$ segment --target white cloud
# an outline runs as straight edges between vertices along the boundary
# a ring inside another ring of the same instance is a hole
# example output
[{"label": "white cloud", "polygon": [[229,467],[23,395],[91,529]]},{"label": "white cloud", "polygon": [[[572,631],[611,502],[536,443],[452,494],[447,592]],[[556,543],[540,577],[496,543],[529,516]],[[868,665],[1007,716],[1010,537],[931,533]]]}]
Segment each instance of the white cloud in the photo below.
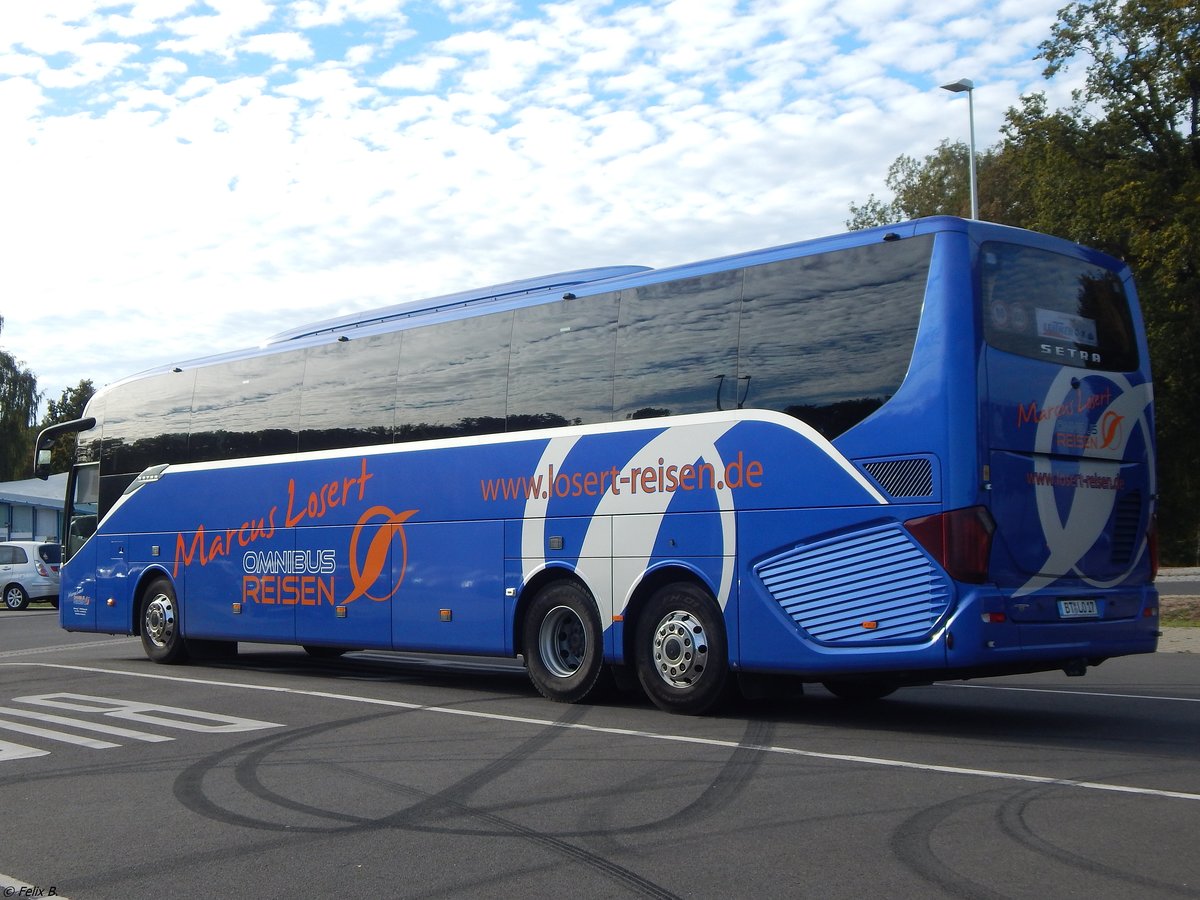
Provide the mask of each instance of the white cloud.
[{"label": "white cloud", "polygon": [[160,88],[165,88],[177,83],[179,76],[185,75],[188,71],[188,65],[180,59],[169,57],[162,57],[149,64],[145,69],[145,84]]},{"label": "white cloud", "polygon": [[253,35],[240,43],[239,52],[262,54],[281,61],[298,61],[312,58],[313,50],[309,40],[302,35],[292,32],[278,32],[274,33]]},{"label": "white cloud", "polygon": [[404,4],[403,0],[301,0],[290,5],[290,14],[296,27],[306,29],[321,26],[337,26],[353,21],[373,21],[383,19],[391,19],[401,23],[406,20],[402,10]]},{"label": "white cloud", "polygon": [[492,21],[508,17],[518,9],[517,4],[511,0],[437,0],[438,6],[447,12],[450,21],[457,24],[474,24],[484,21]]},{"label": "white cloud", "polygon": [[33,54],[17,52],[16,53],[0,54],[0,76],[36,75],[46,67],[43,57]]},{"label": "white cloud", "polygon": [[48,66],[39,72],[38,79],[45,87],[70,89],[100,82],[119,72],[125,63],[141,50],[137,44],[94,41],[87,43],[78,49],[69,63],[62,67]]},{"label": "white cloud", "polygon": [[19,77],[0,79],[0,146],[11,140],[18,139],[24,130],[25,122],[37,114],[47,101],[42,90],[32,79]]},{"label": "white cloud", "polygon": [[256,28],[268,24],[276,9],[264,0],[208,0],[203,8],[214,10],[211,14],[207,13],[171,20],[168,25],[177,38],[162,41],[159,46],[164,50],[195,55],[214,54],[231,58],[237,45],[242,37]]},{"label": "white cloud", "polygon": [[445,73],[459,67],[459,60],[449,56],[430,56],[413,63],[395,65],[378,77],[377,82],[381,87],[402,90],[432,92],[438,87]]}]

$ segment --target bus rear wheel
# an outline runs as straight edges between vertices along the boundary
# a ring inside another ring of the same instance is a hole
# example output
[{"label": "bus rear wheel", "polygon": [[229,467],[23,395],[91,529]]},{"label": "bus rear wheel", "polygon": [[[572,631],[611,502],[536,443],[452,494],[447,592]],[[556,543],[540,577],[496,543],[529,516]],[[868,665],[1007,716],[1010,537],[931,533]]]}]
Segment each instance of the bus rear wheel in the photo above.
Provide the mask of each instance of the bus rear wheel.
[{"label": "bus rear wheel", "polygon": [[639,615],[636,628],[635,660],[639,681],[650,700],[661,709],[669,712],[696,715],[709,711],[727,698],[732,681],[729,677],[727,644],[723,620],[716,602],[708,591],[690,582],[677,582],[666,585],[655,592]]},{"label": "bus rear wheel", "polygon": [[145,653],[151,661],[168,664],[184,662],[187,658],[187,648],[181,632],[178,603],[173,586],[167,578],[158,578],[150,583],[143,597],[140,615],[140,636]]},{"label": "bus rear wheel", "polygon": [[584,699],[597,686],[603,667],[603,639],[598,610],[590,594],[579,583],[563,580],[540,589],[533,599],[523,622],[522,641],[527,669],[532,683],[543,696],[555,702],[573,703]]}]

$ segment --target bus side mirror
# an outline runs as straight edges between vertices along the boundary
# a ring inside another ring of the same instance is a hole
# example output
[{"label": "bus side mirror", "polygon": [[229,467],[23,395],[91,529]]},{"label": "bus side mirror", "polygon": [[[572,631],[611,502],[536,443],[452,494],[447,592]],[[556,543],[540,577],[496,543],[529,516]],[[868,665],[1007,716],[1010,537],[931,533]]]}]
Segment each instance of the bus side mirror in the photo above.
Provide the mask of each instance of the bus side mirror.
[{"label": "bus side mirror", "polygon": [[43,481],[48,480],[51,470],[52,451],[48,448],[41,448],[37,451],[35,466],[35,476]]},{"label": "bus side mirror", "polygon": [[96,421],[92,416],[53,425],[46,428],[38,435],[35,445],[34,473],[37,478],[45,481],[49,478],[51,466],[51,453],[50,446],[57,437],[66,434],[75,434],[95,427]]}]

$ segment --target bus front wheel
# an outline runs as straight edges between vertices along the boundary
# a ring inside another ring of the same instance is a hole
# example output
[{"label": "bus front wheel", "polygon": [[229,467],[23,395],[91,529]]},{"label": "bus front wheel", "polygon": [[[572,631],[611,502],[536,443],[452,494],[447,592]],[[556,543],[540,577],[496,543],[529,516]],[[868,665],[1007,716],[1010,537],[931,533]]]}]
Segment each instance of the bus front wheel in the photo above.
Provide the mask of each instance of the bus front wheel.
[{"label": "bus front wheel", "polygon": [[696,715],[709,711],[727,697],[730,684],[727,647],[723,620],[717,604],[708,591],[690,582],[677,582],[662,587],[653,594],[637,619],[635,658],[639,681],[650,700],[658,707],[669,712]]},{"label": "bus front wheel", "polygon": [[522,633],[524,656],[531,681],[543,696],[555,702],[573,703],[584,699],[598,683],[603,667],[603,639],[598,610],[589,593],[580,585],[571,581],[559,581],[542,588],[533,599],[523,623]]},{"label": "bus front wheel", "polygon": [[159,578],[150,583],[144,595],[140,617],[140,635],[145,654],[153,661],[161,663],[178,663],[187,660],[187,648],[180,629],[179,605],[173,587],[167,579]]}]

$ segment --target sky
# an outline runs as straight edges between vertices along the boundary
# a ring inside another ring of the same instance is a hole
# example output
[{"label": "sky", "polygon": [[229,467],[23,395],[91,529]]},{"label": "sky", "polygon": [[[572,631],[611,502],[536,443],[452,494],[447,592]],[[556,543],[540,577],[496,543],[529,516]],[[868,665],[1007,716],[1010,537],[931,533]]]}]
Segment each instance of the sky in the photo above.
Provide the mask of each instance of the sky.
[{"label": "sky", "polygon": [[308,322],[519,278],[600,265],[672,265],[844,231],[850,205],[886,193],[886,168],[901,153],[923,158],[944,139],[968,140],[967,98],[938,88],[963,76],[973,79],[977,146],[996,143],[1005,112],[1024,94],[1044,90],[1052,107],[1065,104],[1084,73],[1073,69],[1047,82],[1036,54],[1065,0],[566,0],[549,4],[504,0],[43,0],[0,3],[0,345],[34,372],[46,400],[88,378],[98,387],[151,367],[246,347]]}]

